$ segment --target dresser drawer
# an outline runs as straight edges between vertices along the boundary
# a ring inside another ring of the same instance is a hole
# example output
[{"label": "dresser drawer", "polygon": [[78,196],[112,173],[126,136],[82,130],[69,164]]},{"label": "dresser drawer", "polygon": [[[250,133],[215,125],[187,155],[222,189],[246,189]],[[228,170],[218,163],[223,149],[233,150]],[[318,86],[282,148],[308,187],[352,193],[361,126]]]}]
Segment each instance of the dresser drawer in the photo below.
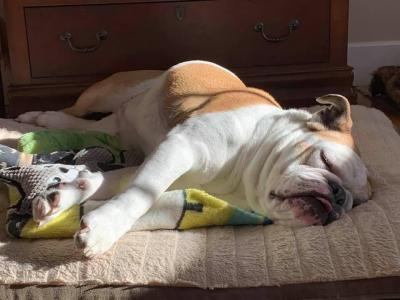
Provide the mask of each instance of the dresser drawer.
[{"label": "dresser drawer", "polygon": [[[186,1],[69,6],[39,7],[26,7],[25,11],[31,78],[82,76],[113,73],[117,71],[143,69],[164,69],[176,63],[191,59],[202,59],[214,61],[226,66],[234,68],[325,62],[329,60],[330,0],[247,0],[241,1],[217,0],[215,1]],[[299,27],[289,35],[289,23],[294,20],[299,20]],[[280,42],[267,41],[263,33],[272,37],[288,37]],[[264,25],[262,33],[254,29],[261,21]]]}]

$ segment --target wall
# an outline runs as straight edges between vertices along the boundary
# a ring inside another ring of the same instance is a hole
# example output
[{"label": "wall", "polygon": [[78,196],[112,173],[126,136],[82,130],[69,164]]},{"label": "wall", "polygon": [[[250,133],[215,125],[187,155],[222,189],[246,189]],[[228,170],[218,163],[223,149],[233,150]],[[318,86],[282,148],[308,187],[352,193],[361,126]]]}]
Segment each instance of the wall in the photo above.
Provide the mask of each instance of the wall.
[{"label": "wall", "polygon": [[400,65],[400,0],[350,0],[349,13],[349,39],[348,64],[354,67],[355,80],[354,84],[360,86],[368,85],[373,71],[380,66],[385,65]]}]

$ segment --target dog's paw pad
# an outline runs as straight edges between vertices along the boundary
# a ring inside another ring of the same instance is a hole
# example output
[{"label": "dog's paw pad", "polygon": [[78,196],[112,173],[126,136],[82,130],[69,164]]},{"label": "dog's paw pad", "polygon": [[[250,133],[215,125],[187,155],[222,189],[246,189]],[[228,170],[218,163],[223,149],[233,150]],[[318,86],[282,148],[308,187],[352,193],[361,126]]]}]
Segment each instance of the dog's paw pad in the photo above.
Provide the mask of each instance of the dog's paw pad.
[{"label": "dog's paw pad", "polygon": [[84,179],[78,179],[77,182],[77,187],[81,190],[87,190],[90,186],[90,182],[88,180]]},{"label": "dog's paw pad", "polygon": [[46,198],[48,201],[51,207],[55,207],[54,208],[59,206],[61,200],[61,196],[59,192],[57,191],[49,191],[51,192],[47,193]]},{"label": "dog's paw pad", "polygon": [[47,213],[47,211],[45,203],[46,203],[44,198],[41,196],[37,196],[32,202],[32,213],[35,220],[40,220],[44,219]]}]

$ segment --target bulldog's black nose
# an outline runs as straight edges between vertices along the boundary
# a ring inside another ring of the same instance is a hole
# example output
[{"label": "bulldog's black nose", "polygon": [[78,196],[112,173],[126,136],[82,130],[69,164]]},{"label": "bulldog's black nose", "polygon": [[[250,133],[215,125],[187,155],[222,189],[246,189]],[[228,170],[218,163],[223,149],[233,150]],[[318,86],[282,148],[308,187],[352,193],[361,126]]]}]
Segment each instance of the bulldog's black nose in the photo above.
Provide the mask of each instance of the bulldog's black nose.
[{"label": "bulldog's black nose", "polygon": [[342,186],[334,182],[330,182],[328,183],[332,191],[333,198],[333,202],[336,204],[340,206],[342,206],[345,204],[346,198],[346,192]]}]

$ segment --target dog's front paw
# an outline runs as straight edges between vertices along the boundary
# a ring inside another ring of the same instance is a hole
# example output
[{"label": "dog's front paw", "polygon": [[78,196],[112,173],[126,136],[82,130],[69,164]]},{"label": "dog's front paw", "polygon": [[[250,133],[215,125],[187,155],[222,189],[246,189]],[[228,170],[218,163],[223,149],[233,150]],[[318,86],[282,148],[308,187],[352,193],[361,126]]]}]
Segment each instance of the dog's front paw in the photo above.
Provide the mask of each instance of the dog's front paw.
[{"label": "dog's front paw", "polygon": [[86,257],[91,258],[97,255],[103,254],[112,247],[114,243],[121,237],[117,234],[117,230],[114,229],[112,222],[110,222],[108,218],[104,218],[100,215],[93,212],[86,215],[82,218],[81,223],[81,227],[79,231],[74,235],[75,243],[76,247],[83,250],[83,253]]},{"label": "dog's front paw", "polygon": [[35,124],[37,119],[43,112],[41,111],[31,111],[19,115],[15,120],[22,123],[33,124]]}]

